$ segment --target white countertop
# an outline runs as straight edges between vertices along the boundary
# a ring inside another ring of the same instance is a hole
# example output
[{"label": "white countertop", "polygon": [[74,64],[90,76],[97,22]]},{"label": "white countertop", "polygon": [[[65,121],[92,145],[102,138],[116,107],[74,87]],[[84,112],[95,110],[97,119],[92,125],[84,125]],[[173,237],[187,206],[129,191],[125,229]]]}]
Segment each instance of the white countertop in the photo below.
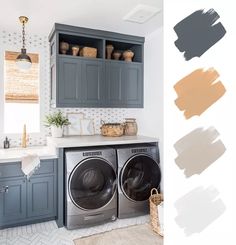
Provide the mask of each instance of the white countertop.
[{"label": "white countertop", "polygon": [[57,138],[47,137],[47,146],[42,146],[22,148],[18,148],[0,149],[0,164],[2,163],[20,161],[23,156],[31,154],[37,154],[40,159],[51,159],[58,158],[57,151],[58,148],[81,147],[97,146],[118,145],[128,144],[145,143],[149,143],[158,142],[157,138],[148,137],[144,136],[132,136],[110,137],[105,137],[101,135],[95,135],[91,136],[66,136],[61,138]]},{"label": "white countertop", "polygon": [[32,154],[36,154],[38,155],[40,159],[54,159],[58,157],[56,153],[56,149],[52,147],[44,146],[38,146],[36,147],[18,148],[0,149],[0,164],[3,163],[10,162],[21,161],[21,158],[26,155]]},{"label": "white countertop", "polygon": [[67,136],[60,138],[56,138],[48,137],[47,139],[47,143],[49,146],[53,146],[57,148],[79,147],[96,146],[117,145],[128,144],[145,143],[149,143],[158,142],[157,138],[148,137],[144,136],[129,136],[111,137],[107,137],[100,135],[94,135],[92,136]]}]

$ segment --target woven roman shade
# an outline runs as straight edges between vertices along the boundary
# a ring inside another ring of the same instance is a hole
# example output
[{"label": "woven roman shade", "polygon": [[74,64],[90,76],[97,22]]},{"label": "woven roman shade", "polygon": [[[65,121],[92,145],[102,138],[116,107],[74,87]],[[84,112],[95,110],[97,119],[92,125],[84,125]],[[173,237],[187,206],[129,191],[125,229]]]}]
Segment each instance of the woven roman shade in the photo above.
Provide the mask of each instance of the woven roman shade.
[{"label": "woven roman shade", "polygon": [[4,63],[5,71],[5,84],[4,88],[5,92],[5,103],[38,103],[39,97],[39,55],[30,53],[28,54],[32,61],[32,66],[29,70],[25,71],[20,71],[17,67],[15,62],[16,58],[19,54],[18,52],[5,51],[5,65]]}]

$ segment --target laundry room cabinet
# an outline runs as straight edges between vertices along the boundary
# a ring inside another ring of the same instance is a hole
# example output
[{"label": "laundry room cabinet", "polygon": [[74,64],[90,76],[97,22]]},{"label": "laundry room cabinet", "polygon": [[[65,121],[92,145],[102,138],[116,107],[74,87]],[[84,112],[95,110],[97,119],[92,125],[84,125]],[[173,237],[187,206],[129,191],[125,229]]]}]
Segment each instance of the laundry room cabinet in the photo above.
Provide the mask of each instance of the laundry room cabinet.
[{"label": "laundry room cabinet", "polygon": [[48,160],[42,160],[40,167],[28,180],[21,170],[21,162],[3,163],[0,164],[0,228],[14,225],[27,224],[50,219],[54,219],[57,215],[57,160],[52,159]]},{"label": "laundry room cabinet", "polygon": [[17,222],[26,218],[26,180],[22,178],[18,178],[20,179],[12,179],[0,180],[0,227],[4,225],[5,224]]},{"label": "laundry room cabinet", "polygon": [[143,95],[142,90],[143,92],[142,75],[142,65],[138,63],[124,64],[119,62],[111,61],[113,62],[106,61],[106,78],[107,100],[110,105],[114,107],[134,107],[138,106],[142,107]]},{"label": "laundry room cabinet", "polygon": [[58,92],[59,94],[57,103],[58,107],[70,107],[79,106],[77,107],[89,106],[93,107],[102,106],[105,100],[104,90],[105,92],[104,69],[104,63],[101,61],[93,60],[79,59],[72,57],[68,57],[64,56],[59,58],[59,69]]},{"label": "laundry room cabinet", "polygon": [[[90,29],[59,24],[56,23],[49,37],[50,45],[51,77],[51,107],[96,107],[140,108],[143,107],[143,63],[144,37],[133,36],[104,31]],[[133,61],[126,61],[121,58],[118,61],[113,58],[108,59],[106,52],[106,46],[111,45],[122,54],[126,50],[131,50],[134,54]],[[96,57],[85,57],[79,54],[75,55],[72,54],[72,46],[79,45],[81,49],[88,46],[96,49],[97,53]],[[60,44],[66,42],[69,46],[67,52],[62,54]]]},{"label": "laundry room cabinet", "polygon": [[27,211],[28,217],[38,217],[46,215],[55,215],[54,210],[54,176],[46,176],[42,177],[35,177],[31,179],[28,180],[27,186],[28,190],[27,191]]}]

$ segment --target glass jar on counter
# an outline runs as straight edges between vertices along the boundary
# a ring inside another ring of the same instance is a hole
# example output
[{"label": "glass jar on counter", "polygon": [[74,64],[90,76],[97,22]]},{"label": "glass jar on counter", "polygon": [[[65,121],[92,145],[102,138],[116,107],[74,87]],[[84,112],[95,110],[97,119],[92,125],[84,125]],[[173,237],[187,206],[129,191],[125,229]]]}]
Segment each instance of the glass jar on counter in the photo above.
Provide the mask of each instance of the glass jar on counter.
[{"label": "glass jar on counter", "polygon": [[136,124],[136,119],[134,118],[125,118],[124,129],[124,133],[125,135],[132,136],[137,135],[138,129],[137,122]]}]

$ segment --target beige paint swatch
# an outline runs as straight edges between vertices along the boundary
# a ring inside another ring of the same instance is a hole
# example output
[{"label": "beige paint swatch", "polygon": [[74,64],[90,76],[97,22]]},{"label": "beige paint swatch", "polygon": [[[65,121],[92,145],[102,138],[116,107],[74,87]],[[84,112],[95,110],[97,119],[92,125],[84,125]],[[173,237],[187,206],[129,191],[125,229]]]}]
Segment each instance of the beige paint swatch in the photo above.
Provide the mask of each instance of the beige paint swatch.
[{"label": "beige paint swatch", "polygon": [[222,156],[226,149],[224,145],[221,140],[217,139],[219,135],[218,131],[213,127],[204,130],[203,128],[198,128],[194,130],[185,136],[175,143],[174,147],[178,154],[177,158],[174,160],[180,169],[184,169],[184,173],[187,178],[195,174],[200,174],[212,164],[221,156]]},{"label": "beige paint swatch", "polygon": [[188,119],[195,115],[199,116],[220,98],[224,95],[225,91],[226,91],[224,86],[221,81],[218,80],[219,76],[218,72],[215,69],[211,68],[207,70],[202,69],[198,69],[194,71],[185,77],[175,84],[174,88],[178,96],[175,102],[178,108],[182,111],[184,111],[185,118]]}]

